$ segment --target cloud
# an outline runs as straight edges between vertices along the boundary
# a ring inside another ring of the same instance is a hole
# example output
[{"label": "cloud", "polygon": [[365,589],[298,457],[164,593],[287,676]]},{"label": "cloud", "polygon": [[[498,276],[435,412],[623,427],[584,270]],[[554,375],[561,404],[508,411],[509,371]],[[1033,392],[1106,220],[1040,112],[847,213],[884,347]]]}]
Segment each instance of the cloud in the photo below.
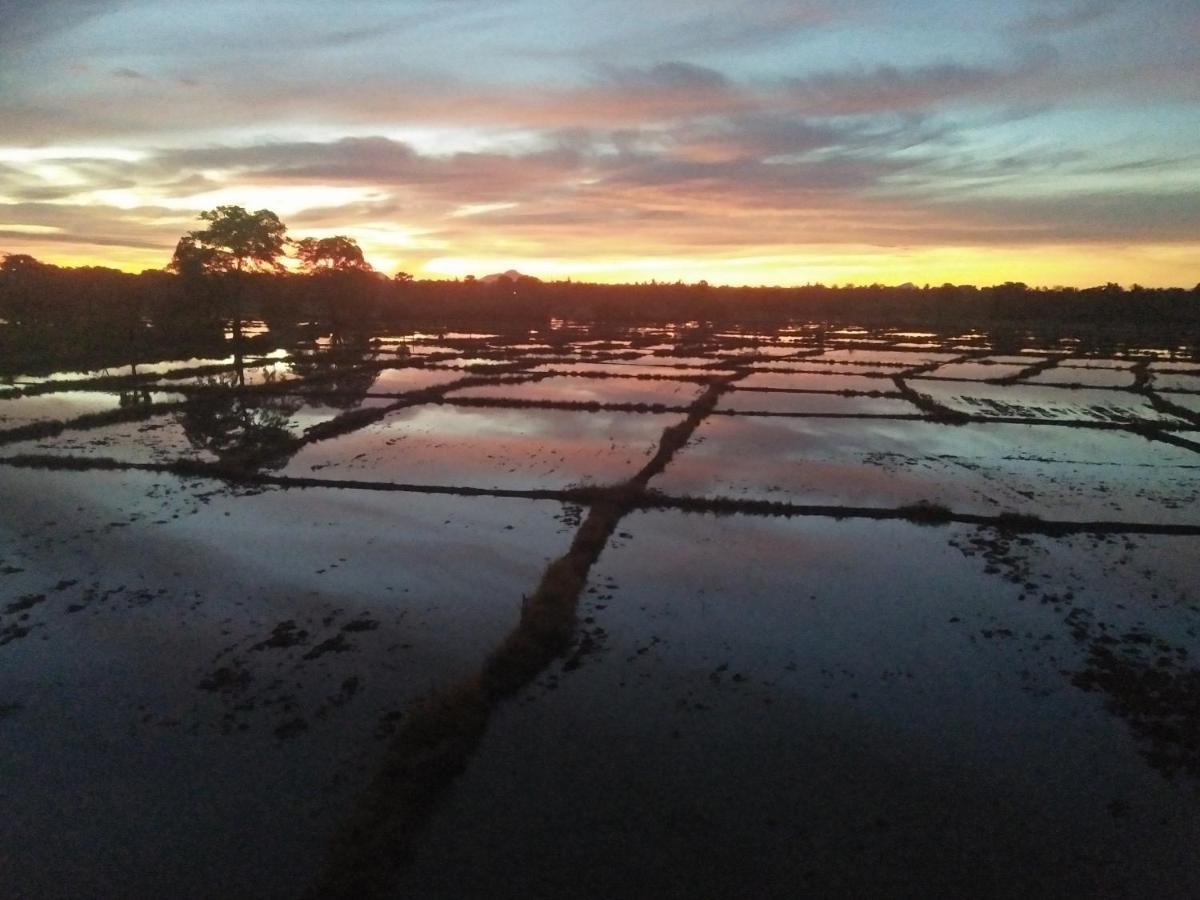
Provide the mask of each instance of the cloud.
[{"label": "cloud", "polygon": [[308,142],[272,143],[239,147],[215,147],[167,152],[157,157],[155,165],[167,171],[195,169],[220,170],[226,183],[313,184],[361,184],[441,198],[447,204],[487,202],[530,191],[542,191],[582,171],[582,155],[576,151],[559,148],[515,154],[493,153],[458,153],[441,156],[417,154],[408,144],[381,137],[364,137],[325,143]]},{"label": "cloud", "polygon": [[1056,59],[1056,53],[1048,48],[1028,49],[1016,62],[1003,66],[986,66],[953,62],[904,67],[885,65],[859,71],[827,71],[789,80],[785,86],[786,95],[796,108],[808,114],[831,115],[858,115],[919,110],[947,103],[981,100],[999,94],[1004,90],[1046,75]]},{"label": "cloud", "polygon": [[731,88],[730,80],[717,70],[683,62],[673,61],[658,64],[648,68],[623,68],[608,66],[602,68],[608,82],[625,91],[634,92],[659,92],[724,96]]},{"label": "cloud", "polygon": [[[169,254],[175,240],[186,229],[190,217],[176,211],[155,207],[124,209],[101,205],[69,206],[53,203],[22,202],[0,205],[0,220],[10,225],[53,227],[54,232],[36,235],[37,242],[118,247]],[[3,236],[12,241],[23,236],[18,232],[10,231]]]},{"label": "cloud", "polygon": [[[47,242],[94,244],[101,235],[115,246],[158,249],[165,257],[200,209],[220,202],[273,203],[270,197],[287,197],[292,228],[379,236],[389,228],[415,237],[405,245],[414,251],[432,246],[507,247],[573,247],[577,253],[618,252],[623,242],[674,254],[732,252],[749,244],[778,253],[798,243],[928,247],[954,241],[980,246],[1112,241],[1125,232],[1159,242],[1188,240],[1199,224],[1194,191],[1172,201],[1150,191],[1123,194],[1019,195],[1030,184],[1071,185],[1095,176],[1150,177],[1158,170],[1189,171],[1190,157],[1138,157],[1120,162],[1080,148],[980,155],[947,125],[915,116],[889,123],[808,119],[766,113],[736,114],[645,129],[576,129],[549,131],[510,152],[421,153],[405,142],[377,136],[325,141],[281,141],[159,150],[134,159],[46,159],[0,166],[0,194],[20,202],[0,206],[0,222],[61,229]],[[29,175],[47,165],[64,177],[44,183]],[[105,198],[146,198],[120,209]],[[179,200],[194,196],[195,210]]]},{"label": "cloud", "polygon": [[1075,242],[1103,244],[1113,242],[1126,244],[1180,242],[1192,242],[1200,231],[1200,189],[1177,192],[1127,192],[1117,196],[1099,193],[1054,197],[997,198],[983,205],[971,202],[940,204],[935,209],[982,229],[988,229],[1007,240],[1035,243]]},{"label": "cloud", "polygon": [[105,13],[119,6],[121,0],[0,0],[0,49],[8,51],[18,51],[60,33],[77,27],[87,20]]},{"label": "cloud", "polygon": [[[892,3],[834,4],[825,0],[661,0],[650,23],[637,0],[596,0],[585,7],[534,0],[497,4],[474,0],[347,3],[331,27],[312,1],[265,0],[254,7],[216,0],[181,22],[148,0],[0,2],[0,118],[5,124],[0,149],[0,221],[10,226],[3,240],[92,247],[103,239],[131,254],[161,247],[163,259],[200,209],[221,202],[275,204],[294,228],[356,233],[378,253],[521,252],[589,255],[786,253],[803,243],[930,247],[950,241],[982,246],[1115,241],[1124,225],[1137,240],[1180,242],[1197,223],[1187,207],[1200,183],[1200,165],[1186,139],[1200,124],[1200,77],[1193,43],[1200,27],[1194,0],[1156,0],[1152,10],[1113,0],[1028,0],[1016,26],[1011,4],[982,4],[979,28],[960,35],[962,17],[924,0],[898,15]],[[1,52],[17,33],[20,52]],[[247,10],[234,28],[233,7]]]},{"label": "cloud", "polygon": [[1043,0],[1043,4],[1047,7],[1044,11],[1032,14],[1021,21],[1019,27],[1024,31],[1037,33],[1070,31],[1087,26],[1110,16],[1122,7],[1124,0]]}]

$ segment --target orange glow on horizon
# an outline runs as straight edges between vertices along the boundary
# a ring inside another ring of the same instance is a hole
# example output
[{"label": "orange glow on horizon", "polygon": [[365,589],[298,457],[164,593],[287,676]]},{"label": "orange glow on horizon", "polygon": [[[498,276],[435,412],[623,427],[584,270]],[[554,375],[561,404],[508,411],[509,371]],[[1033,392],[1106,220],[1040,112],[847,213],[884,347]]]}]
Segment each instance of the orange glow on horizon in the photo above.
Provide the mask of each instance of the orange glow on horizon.
[{"label": "orange glow on horizon", "polygon": [[[694,283],[703,280],[715,285],[756,286],[792,286],[812,283],[837,284],[972,284],[983,286],[1018,280],[1034,286],[1088,287],[1110,282],[1151,287],[1192,287],[1199,278],[1194,261],[1200,257],[1200,243],[1156,245],[1078,245],[993,248],[959,247],[876,248],[860,246],[808,245],[786,254],[775,248],[752,255],[590,256],[519,254],[431,255],[432,248],[424,248],[409,256],[421,242],[400,232],[384,244],[377,229],[362,229],[356,235],[375,270],[388,275],[405,270],[419,279],[445,280],[484,275],[513,269],[549,281],[568,280],[599,283],[676,282]],[[100,250],[48,241],[35,234],[21,234],[18,239],[6,239],[0,253],[26,253],[44,262],[66,267],[102,266],[135,273],[147,269],[163,269],[172,250],[113,247]]]}]

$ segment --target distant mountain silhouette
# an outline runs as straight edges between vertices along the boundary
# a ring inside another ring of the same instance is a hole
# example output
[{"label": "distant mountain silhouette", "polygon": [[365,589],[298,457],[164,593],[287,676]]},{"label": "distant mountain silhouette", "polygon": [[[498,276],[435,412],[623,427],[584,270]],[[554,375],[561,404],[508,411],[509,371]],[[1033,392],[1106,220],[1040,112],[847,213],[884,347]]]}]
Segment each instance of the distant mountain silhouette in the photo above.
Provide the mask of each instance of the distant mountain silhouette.
[{"label": "distant mountain silhouette", "polygon": [[510,269],[502,273],[495,273],[484,276],[478,279],[481,282],[490,284],[495,282],[502,278],[506,278],[514,282],[522,278],[529,278],[535,281],[540,280],[531,276],[527,276],[514,269]]}]

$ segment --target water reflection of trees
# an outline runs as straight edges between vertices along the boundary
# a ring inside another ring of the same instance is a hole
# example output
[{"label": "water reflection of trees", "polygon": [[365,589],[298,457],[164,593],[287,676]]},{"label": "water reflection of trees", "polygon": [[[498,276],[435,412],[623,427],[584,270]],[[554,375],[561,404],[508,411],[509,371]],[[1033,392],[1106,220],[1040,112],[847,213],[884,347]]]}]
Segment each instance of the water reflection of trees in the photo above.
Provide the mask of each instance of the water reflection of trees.
[{"label": "water reflection of trees", "polygon": [[118,406],[123,409],[129,408],[150,407],[155,401],[152,391],[146,386],[137,386],[118,392]]},{"label": "water reflection of trees", "polygon": [[355,346],[342,343],[334,350],[296,356],[289,362],[290,378],[270,368],[263,371],[256,385],[246,388],[246,365],[239,355],[230,371],[202,379],[177,416],[192,449],[213,454],[221,464],[247,471],[281,468],[303,445],[303,437],[293,420],[305,407],[347,410],[359,406],[379,373],[371,363],[379,356],[365,338]]},{"label": "water reflection of trees", "polygon": [[290,366],[293,373],[304,382],[300,389],[313,402],[319,399],[322,404],[339,409],[351,409],[359,405],[379,375],[378,363],[382,355],[366,333],[336,333],[331,337],[329,349],[295,354]]},{"label": "water reflection of trees", "polygon": [[297,449],[295,436],[289,427],[293,416],[304,406],[304,398],[290,395],[237,391],[244,382],[242,371],[235,371],[203,379],[200,389],[189,397],[177,417],[187,439],[194,449],[211,453],[223,464],[244,468],[274,468],[284,464]]}]

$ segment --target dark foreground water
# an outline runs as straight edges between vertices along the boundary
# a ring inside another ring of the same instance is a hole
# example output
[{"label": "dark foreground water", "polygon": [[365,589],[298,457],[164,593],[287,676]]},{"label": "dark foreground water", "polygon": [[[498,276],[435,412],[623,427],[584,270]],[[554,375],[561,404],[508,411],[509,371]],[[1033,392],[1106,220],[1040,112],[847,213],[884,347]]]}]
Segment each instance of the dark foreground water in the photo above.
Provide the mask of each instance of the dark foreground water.
[{"label": "dark foreground water", "polygon": [[996,355],[984,337],[795,328],[765,337],[646,329],[601,339],[582,331],[500,337],[482,334],[392,335],[358,347],[285,348],[252,358],[157,362],[131,369],[14,376],[0,394],[0,892],[15,897],[298,897],[318,883],[332,844],[370,797],[416,702],[469,681],[514,627],[547,566],[564,554],[592,505],[618,501],[621,516],[579,595],[571,647],[515,694],[492,705],[485,733],[393,860],[380,895],[413,897],[1200,896],[1200,618],[1194,565],[1200,545],[1200,363],[1143,347],[1100,359],[1060,345]]}]

